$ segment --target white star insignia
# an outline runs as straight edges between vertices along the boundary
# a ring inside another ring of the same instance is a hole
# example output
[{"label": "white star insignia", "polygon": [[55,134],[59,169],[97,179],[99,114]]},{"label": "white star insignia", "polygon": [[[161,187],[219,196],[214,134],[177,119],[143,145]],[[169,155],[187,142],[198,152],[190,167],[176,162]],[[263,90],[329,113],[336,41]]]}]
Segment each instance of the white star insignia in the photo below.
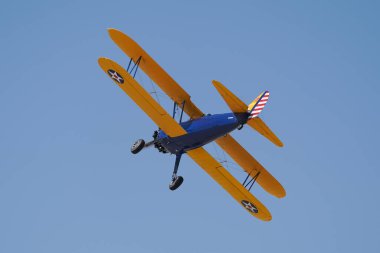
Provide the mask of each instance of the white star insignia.
[{"label": "white star insignia", "polygon": [[107,71],[109,72],[108,73],[112,79],[113,79],[119,83],[121,83],[121,85],[124,81],[124,79],[115,71],[111,69]]},{"label": "white star insignia", "polygon": [[120,82],[120,77],[118,76],[116,72],[112,73],[111,77],[119,82]]},{"label": "white star insignia", "polygon": [[244,200],[241,202],[244,207],[251,212],[256,213],[258,213],[258,209],[251,203],[245,200]]}]

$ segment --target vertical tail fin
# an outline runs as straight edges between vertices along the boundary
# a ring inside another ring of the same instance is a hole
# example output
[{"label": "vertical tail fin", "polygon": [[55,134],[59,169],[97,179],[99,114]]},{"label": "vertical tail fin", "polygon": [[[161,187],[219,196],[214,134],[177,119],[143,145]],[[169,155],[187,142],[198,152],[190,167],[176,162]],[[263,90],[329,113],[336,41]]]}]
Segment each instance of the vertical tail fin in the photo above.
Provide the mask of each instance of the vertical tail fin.
[{"label": "vertical tail fin", "polygon": [[257,117],[261,112],[265,106],[269,98],[269,91],[264,91],[248,106],[248,113],[250,114],[249,119],[251,119]]}]

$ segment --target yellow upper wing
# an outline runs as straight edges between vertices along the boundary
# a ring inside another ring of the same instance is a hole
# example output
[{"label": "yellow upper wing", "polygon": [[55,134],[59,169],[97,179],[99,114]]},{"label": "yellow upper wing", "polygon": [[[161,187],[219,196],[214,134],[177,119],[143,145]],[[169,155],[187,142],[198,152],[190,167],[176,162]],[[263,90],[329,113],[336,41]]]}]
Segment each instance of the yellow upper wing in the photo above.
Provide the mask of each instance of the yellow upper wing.
[{"label": "yellow upper wing", "polygon": [[227,135],[216,140],[216,142],[224,151],[228,153],[231,158],[248,173],[253,177],[256,173],[260,172],[260,173],[256,181],[261,187],[269,193],[275,196],[281,198],[286,196],[286,192],[282,185],[259,163],[256,159],[243,148],[231,135],[227,134]]},{"label": "yellow upper wing", "polygon": [[206,151],[202,148],[198,148],[187,152],[188,155],[201,167],[219,184],[239,203],[244,207],[254,216],[264,221],[268,221],[272,218],[270,213],[266,207],[257,199],[245,188],[218,162]]},{"label": "yellow upper wing", "polygon": [[161,107],[141,85],[137,83],[130,74],[123,68],[115,62],[109,59],[105,58],[99,58],[98,63],[105,73],[109,75],[116,84],[127,93],[140,108],[170,137],[174,137],[186,134],[186,131]]},{"label": "yellow upper wing", "polygon": [[139,66],[163,91],[174,101],[181,107],[183,102],[185,101],[185,105],[184,110],[192,119],[197,118],[203,116],[203,114],[200,110],[190,99],[190,95],[161,67],[133,40],[131,38],[120,31],[111,28],[108,30],[111,38],[122,50],[126,54],[136,62],[140,56],[141,58]]}]

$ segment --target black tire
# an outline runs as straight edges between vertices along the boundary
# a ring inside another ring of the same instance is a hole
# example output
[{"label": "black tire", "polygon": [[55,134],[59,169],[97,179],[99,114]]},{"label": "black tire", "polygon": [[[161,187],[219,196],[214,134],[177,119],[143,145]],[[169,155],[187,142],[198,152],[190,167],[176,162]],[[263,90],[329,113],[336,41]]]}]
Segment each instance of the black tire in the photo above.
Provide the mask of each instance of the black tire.
[{"label": "black tire", "polygon": [[177,177],[173,180],[169,186],[169,189],[173,191],[177,189],[183,182],[184,180],[182,176],[179,176]]},{"label": "black tire", "polygon": [[134,144],[133,144],[131,148],[131,152],[134,154],[136,154],[141,151],[144,147],[145,145],[145,141],[142,139],[137,140]]}]

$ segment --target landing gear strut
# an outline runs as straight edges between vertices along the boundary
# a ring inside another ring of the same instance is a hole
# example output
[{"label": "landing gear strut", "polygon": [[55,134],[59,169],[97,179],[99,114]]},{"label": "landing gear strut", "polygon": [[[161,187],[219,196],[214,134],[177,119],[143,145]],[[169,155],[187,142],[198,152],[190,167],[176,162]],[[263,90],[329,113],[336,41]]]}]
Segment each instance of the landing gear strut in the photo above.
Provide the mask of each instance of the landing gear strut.
[{"label": "landing gear strut", "polygon": [[177,153],[176,157],[174,169],[172,177],[172,180],[170,184],[169,185],[169,189],[173,191],[177,189],[183,182],[184,180],[182,176],[177,176],[177,173],[180,161],[182,154],[182,153],[178,154]]}]

